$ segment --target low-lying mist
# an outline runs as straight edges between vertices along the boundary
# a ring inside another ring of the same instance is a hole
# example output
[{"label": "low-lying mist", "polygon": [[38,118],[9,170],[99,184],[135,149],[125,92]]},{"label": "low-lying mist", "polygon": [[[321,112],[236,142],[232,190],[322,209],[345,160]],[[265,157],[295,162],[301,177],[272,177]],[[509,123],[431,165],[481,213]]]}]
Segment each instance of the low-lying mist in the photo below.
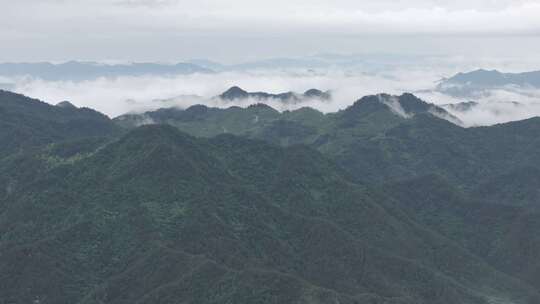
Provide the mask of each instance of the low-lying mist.
[{"label": "low-lying mist", "polygon": [[[405,72],[396,71],[385,73],[371,74],[333,70],[320,71],[287,69],[279,71],[273,70],[243,71],[224,72],[211,74],[192,74],[167,77],[153,76],[107,78],[85,81],[48,81],[30,78],[19,78],[14,81],[14,91],[52,103],[68,100],[76,105],[94,108],[111,116],[115,116],[130,112],[140,112],[165,107],[175,106],[184,108],[197,103],[203,103],[213,106],[247,105],[256,100],[246,100],[226,103],[211,98],[233,86],[238,86],[250,92],[260,91],[272,93],[278,93],[292,91],[302,93],[308,89],[315,88],[325,91],[331,89],[333,98],[330,102],[309,101],[300,106],[312,106],[324,112],[335,111],[350,105],[356,100],[365,95],[383,92],[390,93],[399,93],[432,86],[437,75],[427,75],[422,72]],[[268,100],[268,103],[280,110],[290,109],[300,105],[287,105],[277,101]]]},{"label": "low-lying mist", "polygon": [[[491,125],[526,119],[533,117],[540,116],[540,89],[525,88],[521,89],[512,87],[481,91],[481,93],[465,98],[456,98],[435,91],[423,92],[418,92],[417,95],[427,101],[439,104],[449,112],[460,119],[466,127]],[[474,106],[464,109],[450,105],[456,105],[460,103],[466,103],[471,102],[474,102]]]},{"label": "low-lying mist", "polygon": [[299,69],[236,71],[205,74],[200,73],[172,76],[152,76],[101,78],[84,81],[48,81],[27,77],[12,79],[6,78],[0,79],[0,83],[6,88],[25,95],[43,100],[52,104],[67,100],[80,107],[89,107],[100,111],[112,117],[131,112],[137,113],[167,107],[175,107],[186,108],[195,104],[203,104],[216,107],[245,106],[262,101],[253,99],[225,101],[214,97],[233,86],[238,86],[247,91],[254,92],[259,91],[271,93],[279,93],[291,91],[302,93],[309,89],[315,88],[324,91],[329,90],[333,93],[331,100],[306,99],[299,103],[285,103],[280,100],[264,100],[264,102],[281,111],[294,109],[306,106],[315,108],[323,112],[333,112],[347,107],[363,96],[377,93],[400,94],[406,92],[411,92],[431,103],[442,105],[471,101],[479,103],[466,111],[459,111],[446,106],[447,110],[462,120],[466,126],[487,125],[529,118],[540,115],[540,90],[529,89],[503,88],[484,92],[480,95],[463,98],[456,98],[434,91],[438,80],[447,76],[452,76],[455,71],[448,69],[419,68],[415,70],[409,67],[405,69],[396,69],[367,73],[337,69],[333,70]]}]

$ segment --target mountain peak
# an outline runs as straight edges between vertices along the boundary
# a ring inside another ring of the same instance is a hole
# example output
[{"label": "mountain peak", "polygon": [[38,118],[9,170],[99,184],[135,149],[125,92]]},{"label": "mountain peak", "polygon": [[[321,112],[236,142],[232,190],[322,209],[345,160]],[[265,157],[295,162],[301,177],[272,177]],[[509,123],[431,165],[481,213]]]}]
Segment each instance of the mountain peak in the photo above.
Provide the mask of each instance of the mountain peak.
[{"label": "mountain peak", "polygon": [[58,103],[57,102],[56,106],[61,108],[76,109],[78,108],[70,102],[68,101],[63,101]]},{"label": "mountain peak", "polygon": [[475,85],[501,85],[505,83],[506,74],[502,73],[497,70],[478,69],[476,70],[464,73],[459,73],[449,78],[438,86],[444,88],[444,85],[455,84],[468,85],[466,86]]},{"label": "mountain peak", "polygon": [[227,100],[241,99],[249,97],[249,93],[246,91],[237,86],[233,86],[226,91],[220,95],[221,98]]},{"label": "mountain peak", "polygon": [[411,93],[403,93],[401,96],[397,97],[399,103],[405,112],[409,114],[414,114],[422,112],[428,112],[432,107],[436,107],[432,104],[430,104],[419,98]]},{"label": "mountain peak", "polygon": [[329,92],[324,92],[320,90],[316,89],[308,89],[303,95],[308,98],[319,98],[325,100],[330,99],[330,97],[331,97]]},{"label": "mountain peak", "polygon": [[412,118],[414,115],[427,113],[452,122],[459,125],[462,122],[457,118],[450,114],[444,109],[436,105],[427,102],[410,93],[405,93],[399,96],[381,93],[377,95],[372,95],[366,96],[357,101],[350,107],[345,110],[346,116],[356,116],[360,117],[381,111],[390,111],[396,115],[405,118]]},{"label": "mountain peak", "polygon": [[247,109],[261,109],[265,110],[278,111],[276,110],[270,106],[264,103],[256,103],[248,106]]}]

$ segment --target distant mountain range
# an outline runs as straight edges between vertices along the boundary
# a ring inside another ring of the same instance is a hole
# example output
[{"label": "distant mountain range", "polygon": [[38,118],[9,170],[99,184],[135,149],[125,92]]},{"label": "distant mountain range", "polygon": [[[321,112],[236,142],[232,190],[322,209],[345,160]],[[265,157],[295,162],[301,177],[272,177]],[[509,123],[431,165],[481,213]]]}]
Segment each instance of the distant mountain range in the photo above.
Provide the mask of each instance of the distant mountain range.
[{"label": "distant mountain range", "polygon": [[446,109],[423,101],[412,94],[364,96],[342,111],[325,114],[311,108],[280,112],[261,102],[247,107],[212,108],[198,104],[187,109],[167,108],[141,114],[125,115],[112,119],[91,109],[78,108],[66,101],[55,106],[17,94],[0,90],[0,303],[106,303],[291,304],[295,303],[392,304],[535,304],[540,303],[540,184],[540,117],[487,127],[462,128]]},{"label": "distant mountain range", "polygon": [[[175,64],[165,64],[149,62],[138,62],[127,64],[109,64],[87,61],[71,61],[57,64],[48,62],[22,63],[0,63],[0,76],[10,78],[28,76],[52,81],[65,80],[78,81],[95,79],[99,77],[137,76],[150,75],[157,75],[161,76],[196,73],[206,73],[232,71],[262,70],[299,69],[329,69],[335,67],[361,69],[365,71],[378,70],[393,65],[405,63],[412,64],[419,61],[422,57],[373,54],[355,55],[321,54],[302,58],[271,58],[236,64],[224,64],[204,59],[197,59]],[[0,89],[9,89],[10,83],[4,85],[0,84]]]},{"label": "distant mountain range", "polygon": [[526,89],[531,88],[536,89],[540,89],[540,71],[527,72],[521,73],[503,73],[496,70],[488,70],[481,69],[466,73],[459,73],[452,77],[443,80],[437,85],[437,90],[446,94],[458,97],[468,97],[478,95],[487,90],[500,89],[508,89],[517,88]]},{"label": "distant mountain range", "polygon": [[385,69],[391,66],[405,66],[419,64],[425,58],[422,56],[409,55],[383,54],[379,53],[375,54],[353,54],[347,55],[341,54],[325,53],[302,57],[284,57],[263,59],[235,64],[223,64],[204,59],[197,59],[188,61],[188,62],[210,69],[217,71],[267,70],[294,69],[327,69],[331,68],[350,69],[359,69],[368,72]]},{"label": "distant mountain range", "polygon": [[306,103],[317,101],[330,103],[332,96],[331,90],[324,92],[317,89],[310,89],[303,93],[289,92],[282,93],[252,92],[248,92],[237,86],[233,86],[222,93],[212,97],[206,97],[195,95],[179,95],[174,97],[162,99],[154,99],[150,104],[146,103],[140,103],[136,100],[128,100],[136,113],[137,106],[153,109],[170,108],[180,107],[186,104],[213,104],[217,106],[229,106],[235,104],[243,104],[248,105],[254,103],[272,103],[275,105],[279,105],[296,107]]},{"label": "distant mountain range", "polygon": [[46,62],[38,63],[0,63],[0,76],[8,77],[27,76],[55,81],[60,80],[70,80],[74,81],[85,80],[89,80],[101,77],[136,76],[151,75],[158,75],[162,76],[179,74],[202,73],[212,73],[210,69],[205,68],[189,63],[179,63],[172,65],[153,63],[112,64],[102,64],[94,62],[87,62],[72,61],[64,63],[56,64]]},{"label": "distant mountain range", "polygon": [[[252,105],[245,109],[238,107],[233,107],[226,109],[210,108],[203,105],[195,105],[187,109],[169,108],[161,109],[140,114],[125,114],[114,119],[122,126],[130,128],[150,123],[155,124],[169,123],[174,124],[181,124],[185,121],[189,123],[195,123],[202,122],[206,126],[193,126],[193,130],[198,129],[204,133],[194,133],[199,136],[214,136],[224,132],[240,135],[245,135],[249,132],[254,131],[253,128],[258,129],[269,127],[275,120],[292,115],[307,116],[317,120],[326,116],[316,110],[305,107],[295,111],[286,111],[282,114],[264,103],[269,97],[289,102],[293,93],[287,93],[274,95],[266,93],[249,93],[234,86],[220,96],[225,100],[251,98],[261,102]],[[373,96],[367,96],[356,102],[350,109],[357,107],[363,110],[365,107],[368,115],[374,115],[371,111],[384,113],[385,121],[380,124],[388,123],[397,119],[407,119],[419,114],[430,114],[457,124],[461,124],[460,120],[442,108],[425,102],[410,94],[404,94],[400,96],[393,96],[384,94]],[[310,92],[316,92],[315,96],[322,96],[323,92],[314,89],[307,92],[301,96],[310,96]],[[216,122],[206,124],[207,120]],[[321,125],[327,124],[321,121]]]}]

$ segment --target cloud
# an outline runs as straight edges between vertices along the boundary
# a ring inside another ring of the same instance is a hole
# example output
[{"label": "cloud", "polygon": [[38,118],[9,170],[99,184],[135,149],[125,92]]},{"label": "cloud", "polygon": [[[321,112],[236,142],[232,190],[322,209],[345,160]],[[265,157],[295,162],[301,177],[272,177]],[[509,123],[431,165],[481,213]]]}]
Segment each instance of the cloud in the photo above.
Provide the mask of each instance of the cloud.
[{"label": "cloud", "polygon": [[[474,100],[477,105],[466,111],[458,111],[449,107],[445,107],[449,112],[457,116],[463,121],[465,126],[478,126],[491,125],[526,119],[533,117],[540,116],[540,90],[536,89],[508,90],[501,88],[484,92],[484,95]],[[451,100],[455,103],[455,99]]]},{"label": "cloud", "polygon": [[392,112],[401,117],[406,118],[411,118],[412,116],[411,114],[407,114],[405,110],[404,110],[399,102],[398,98],[394,96],[390,96],[392,97],[386,99],[382,99],[380,95],[378,97],[379,101],[385,104],[390,108]]},{"label": "cloud", "polygon": [[[19,28],[23,31],[31,29],[48,32],[52,29],[62,32],[72,32],[82,29],[90,33],[96,33],[101,30],[116,32],[147,31],[206,32],[228,32],[237,31],[241,35],[247,33],[278,33],[285,34],[299,32],[333,33],[346,34],[385,33],[452,33],[514,33],[526,34],[537,33],[540,29],[540,4],[536,1],[485,1],[481,0],[449,2],[437,1],[379,1],[375,4],[371,1],[292,1],[276,0],[269,2],[238,0],[230,2],[215,1],[134,0],[112,1],[97,0],[87,1],[44,1],[20,1],[7,7],[7,16],[3,18],[7,29]],[[72,22],[69,27],[64,26],[66,21]],[[32,23],[22,22],[31,17]]]},{"label": "cloud", "polygon": [[332,101],[310,100],[297,104],[287,104],[277,100],[264,100],[267,104],[281,111],[294,109],[308,105],[323,112],[335,112],[352,104],[362,96],[383,93],[399,95],[405,92],[411,92],[429,102],[442,105],[474,100],[480,104],[467,112],[447,108],[449,112],[462,120],[465,126],[487,125],[523,119],[540,115],[540,90],[517,88],[502,88],[485,92],[478,96],[459,99],[433,91],[438,79],[448,77],[458,72],[471,70],[477,68],[477,64],[482,63],[481,67],[516,71],[532,65],[521,60],[496,58],[470,61],[454,57],[426,58],[419,62],[386,66],[375,65],[371,72],[366,72],[365,66],[356,67],[288,68],[235,70],[211,74],[195,74],[171,76],[153,76],[100,78],[89,81],[47,81],[25,77],[14,79],[7,77],[0,78],[0,86],[55,104],[64,100],[70,100],[74,105],[94,108],[113,117],[129,112],[140,112],[167,107],[175,107],[186,108],[195,104],[204,104],[217,107],[246,106],[261,101],[251,99],[229,103],[213,98],[233,86],[237,85],[248,91],[263,91],[271,93],[279,93],[291,91],[301,93],[309,89],[332,90]]},{"label": "cloud", "polygon": [[[81,59],[176,60],[180,57],[206,57],[229,60],[258,56],[279,56],[304,53],[345,50],[349,52],[387,50],[397,46],[404,52],[430,53],[435,52],[462,52],[465,48],[470,54],[482,48],[487,52],[538,53],[540,46],[537,36],[540,32],[540,3],[534,0],[498,1],[489,0],[453,1],[429,0],[395,1],[339,0],[259,1],[237,0],[232,1],[210,0],[189,1],[185,0],[23,0],[4,5],[0,26],[3,49],[0,60],[58,60]],[[527,37],[527,45],[518,48],[514,45],[516,37]],[[463,37],[475,36],[474,40],[466,42],[454,40],[456,36]],[[512,39],[511,43],[503,39],[494,42],[489,39],[494,36]],[[442,36],[449,39],[442,43]]]},{"label": "cloud", "polygon": [[[68,100],[78,106],[92,107],[109,115],[114,116],[133,111],[140,111],[172,106],[185,107],[198,103],[204,103],[214,106],[231,106],[210,99],[232,86],[237,85],[249,91],[263,91],[274,93],[293,91],[301,93],[312,88],[333,91],[333,102],[308,101],[299,105],[288,105],[276,100],[266,102],[280,110],[292,109],[301,106],[311,106],[326,112],[333,112],[352,104],[356,100],[364,95],[382,93],[398,94],[431,85],[434,78],[438,77],[436,73],[415,71],[390,71],[379,74],[369,74],[356,71],[297,69],[287,69],[285,70],[265,70],[235,71],[212,74],[195,74],[166,77],[151,76],[135,77],[101,78],[90,81],[47,81],[30,78],[13,79],[15,91],[34,97],[43,99],[51,103]],[[257,101],[248,100],[236,105],[245,106]]]}]

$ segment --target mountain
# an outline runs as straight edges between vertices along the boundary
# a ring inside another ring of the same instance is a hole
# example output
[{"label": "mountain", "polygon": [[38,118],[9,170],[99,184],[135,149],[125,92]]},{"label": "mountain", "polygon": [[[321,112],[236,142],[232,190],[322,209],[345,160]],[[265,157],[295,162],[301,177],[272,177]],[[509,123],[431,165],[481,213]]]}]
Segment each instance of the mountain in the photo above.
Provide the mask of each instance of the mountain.
[{"label": "mountain", "polygon": [[325,146],[333,147],[338,146],[339,150],[335,151],[322,147],[334,154],[336,161],[348,168],[357,178],[367,182],[371,180],[378,181],[403,179],[436,173],[444,176],[461,187],[468,189],[478,181],[507,172],[523,162],[535,167],[540,160],[534,151],[540,148],[536,135],[540,130],[540,120],[536,118],[524,121],[499,125],[491,127],[465,128],[455,125],[431,115],[418,115],[413,118],[369,137],[352,139],[350,131],[336,136],[328,137]]},{"label": "mountain", "polygon": [[237,64],[231,65],[227,67],[230,70],[264,70],[287,69],[308,69],[327,68],[333,65],[331,62],[327,62],[318,58],[313,57],[301,58],[290,58],[284,57],[282,58],[273,58]]},{"label": "mountain", "polygon": [[54,81],[68,80],[75,81],[90,80],[102,77],[157,75],[164,76],[169,75],[199,73],[212,73],[210,69],[205,68],[189,63],[179,63],[171,65],[155,63],[110,64],[102,64],[94,62],[87,62],[72,61],[64,63],[56,64],[46,62],[34,63],[0,63],[0,75],[9,78],[27,76]]},{"label": "mountain", "polygon": [[304,97],[309,98],[319,99],[326,100],[331,99],[331,93],[328,91],[324,92],[320,90],[316,89],[310,89],[303,93]]},{"label": "mountain", "polygon": [[392,68],[412,66],[418,66],[425,63],[425,57],[414,55],[370,53],[343,55],[345,54],[327,53],[322,54],[315,54],[310,56],[300,57],[280,57],[264,59],[233,64],[222,64],[203,59],[198,59],[187,61],[197,65],[208,68],[215,71],[247,71],[252,70],[269,71],[273,70],[282,71],[286,70],[298,72],[322,72],[337,68],[348,71],[374,72],[378,72]]},{"label": "mountain", "polygon": [[[485,259],[491,265],[513,276],[528,282],[536,288],[540,289],[540,266],[534,254],[540,249],[540,240],[537,235],[539,213],[537,206],[525,205],[518,199],[513,201],[507,200],[498,201],[496,196],[483,197],[476,195],[468,196],[462,191],[449,183],[445,178],[435,175],[429,175],[380,187],[382,192],[395,198],[394,204],[387,208],[399,208],[405,211],[407,215],[434,230],[458,242],[464,247]],[[520,190],[511,186],[495,191],[499,193],[506,191],[514,193]],[[532,181],[531,186],[536,183]]]},{"label": "mountain", "polygon": [[[335,157],[338,162],[355,171],[354,175],[362,176],[363,181],[369,181],[371,172],[378,178],[387,178],[380,170],[388,165],[377,163],[372,159],[360,157],[366,153],[375,157],[388,154],[378,150],[384,147],[376,141],[385,141],[397,128],[415,124],[424,120],[433,120],[436,125],[444,125],[457,130],[465,130],[441,118],[457,122],[457,119],[441,108],[423,101],[410,94],[395,96],[381,94],[362,98],[346,109],[336,113],[324,114],[312,109],[306,108],[280,113],[265,105],[255,105],[245,109],[234,107],[226,109],[208,108],[204,106],[195,106],[186,110],[172,109],[150,112],[139,115],[120,116],[114,119],[119,125],[128,128],[138,126],[143,122],[164,123],[173,125],[184,131],[197,136],[212,136],[227,133],[265,140],[273,143],[282,145],[301,144],[311,145],[321,151]],[[398,167],[391,165],[392,171]],[[364,166],[373,166],[372,170]],[[391,144],[400,143],[392,140]],[[382,163],[387,160],[379,159]],[[196,117],[191,113],[197,113]]]},{"label": "mountain", "polygon": [[[540,130],[540,122],[538,118],[486,127],[465,128],[460,126],[458,120],[442,108],[425,102],[411,94],[396,96],[381,94],[362,98],[349,107],[336,113],[323,114],[315,110],[306,108],[280,113],[265,105],[258,105],[243,109],[238,107],[220,109],[198,106],[186,110],[172,109],[131,116],[123,116],[113,119],[123,127],[130,128],[149,117],[155,123],[170,124],[193,135],[210,137],[224,133],[228,133],[264,140],[279,145],[306,144],[326,154],[347,170],[360,181],[370,183],[411,178],[432,174],[441,174],[460,187],[471,190],[474,184],[487,178],[507,173],[520,164],[526,163],[532,166],[540,166],[540,159],[535,151],[540,148],[537,135]],[[190,116],[196,110],[198,116]],[[169,113],[163,117],[157,113]]]},{"label": "mountain", "polygon": [[437,90],[446,94],[459,97],[466,96],[472,96],[486,90],[510,88],[514,87],[525,88],[540,88],[540,71],[536,71],[520,73],[503,73],[496,70],[488,70],[481,69],[465,73],[459,73],[449,78],[443,80],[437,85]]},{"label": "mountain", "polygon": [[174,125],[185,131],[194,135],[210,137],[224,133],[243,134],[253,128],[258,128],[259,124],[265,124],[274,120],[281,115],[278,111],[264,104],[255,104],[246,108],[232,107],[226,109],[212,108],[202,105],[198,105],[192,106],[185,110],[176,108],[167,108],[141,114],[129,114],[120,116],[114,119],[117,124],[128,129],[142,125],[149,124],[169,124]]},{"label": "mountain", "polygon": [[536,209],[540,208],[540,187],[540,169],[532,166],[517,167],[503,174],[494,176],[484,181],[474,189],[473,193],[475,197],[501,204],[516,206],[528,206]]},{"label": "mountain", "polygon": [[67,108],[73,109],[78,108],[70,102],[68,101],[63,101],[56,104],[57,107],[66,108]]},{"label": "mountain", "polygon": [[0,302],[13,303],[342,303],[401,304],[405,303],[534,304],[540,302],[540,265],[537,258],[540,251],[538,197],[540,134],[539,118],[486,127],[463,128],[445,109],[426,102],[411,94],[366,96],[339,112],[325,114],[310,108],[281,112],[261,103],[247,107],[211,108],[200,105],[183,110],[175,108],[121,116],[112,120],[97,112],[68,105],[54,106],[16,94],[3,91],[0,101],[3,145],[0,169]]},{"label": "mountain", "polygon": [[279,100],[283,102],[290,103],[299,103],[310,99],[327,100],[331,99],[331,94],[329,91],[325,92],[315,89],[311,89],[302,94],[300,94],[293,92],[289,92],[277,94],[272,94],[264,92],[248,92],[235,85],[217,97],[225,101],[230,101],[246,99],[252,98],[253,99],[262,101],[272,99]]},{"label": "mountain", "polygon": [[363,186],[352,182],[342,170],[318,152],[303,146],[284,148],[261,142],[225,135],[209,139],[196,139],[167,126],[144,126],[75,159],[66,162],[55,150],[43,150],[33,156],[43,159],[43,155],[60,160],[43,171],[31,183],[11,192],[0,201],[2,241],[0,248],[1,297],[3,301],[55,303],[132,303],[162,303],[181,301],[201,303],[329,303],[488,303],[495,299],[527,304],[537,296],[533,288],[499,272],[454,242],[433,231],[427,230],[395,209],[386,209],[378,197]]},{"label": "mountain", "polygon": [[227,66],[220,63],[205,59],[193,59],[186,62],[200,67],[214,71],[221,71],[226,70]]},{"label": "mountain", "polygon": [[[442,108],[425,102],[410,94],[404,94],[400,96],[393,96],[385,94],[367,96],[359,100],[352,106],[338,113],[331,113],[326,115],[314,109],[304,107],[296,110],[280,112],[261,102],[244,108],[234,106],[226,109],[212,108],[202,105],[193,106],[185,110],[176,108],[170,108],[138,114],[130,114],[119,116],[113,120],[126,129],[138,126],[145,122],[161,124],[165,123],[178,126],[182,130],[197,136],[213,136],[223,133],[230,133],[238,135],[249,135],[254,132],[263,133],[281,123],[294,124],[301,128],[318,129],[314,132],[324,131],[323,129],[342,127],[347,124],[355,123],[380,125],[384,128],[393,122],[402,122],[419,114],[427,114],[436,116],[460,124],[459,120]],[[223,98],[247,98],[251,96],[283,96],[264,93],[248,93],[238,87],[234,87],[222,94]],[[325,98],[325,93],[314,89],[306,92],[306,96],[319,95]]]},{"label": "mountain", "polygon": [[0,143],[0,158],[14,152],[58,141],[87,137],[106,136],[119,133],[120,129],[106,116],[89,108],[77,108],[64,103],[59,106],[53,106],[41,101],[18,94],[0,90]]}]

